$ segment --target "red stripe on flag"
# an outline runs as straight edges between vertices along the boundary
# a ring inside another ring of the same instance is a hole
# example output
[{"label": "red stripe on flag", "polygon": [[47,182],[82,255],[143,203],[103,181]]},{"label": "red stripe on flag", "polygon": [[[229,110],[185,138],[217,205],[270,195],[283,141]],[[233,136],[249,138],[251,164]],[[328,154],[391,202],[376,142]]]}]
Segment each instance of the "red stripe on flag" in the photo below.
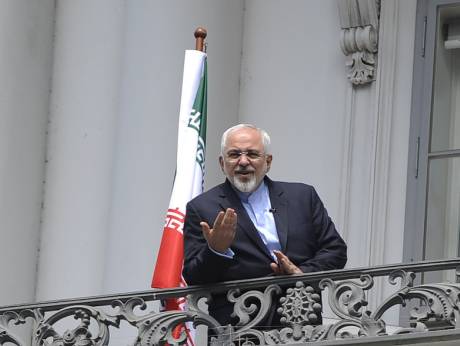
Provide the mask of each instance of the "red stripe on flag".
[{"label": "red stripe on flag", "polygon": [[183,235],[182,231],[185,215],[178,209],[168,209],[165,222],[162,238],[152,281],[151,286],[153,288],[166,288],[179,287],[182,277],[181,275],[183,262]]},{"label": "red stripe on flag", "polygon": [[179,287],[183,261],[183,235],[175,230],[165,229],[163,235],[157,260],[151,285],[152,288],[166,288]]},{"label": "red stripe on flag", "polygon": [[183,235],[175,230],[165,229],[163,234],[159,252],[155,268],[151,288],[167,288],[178,287],[180,283],[183,259]]}]

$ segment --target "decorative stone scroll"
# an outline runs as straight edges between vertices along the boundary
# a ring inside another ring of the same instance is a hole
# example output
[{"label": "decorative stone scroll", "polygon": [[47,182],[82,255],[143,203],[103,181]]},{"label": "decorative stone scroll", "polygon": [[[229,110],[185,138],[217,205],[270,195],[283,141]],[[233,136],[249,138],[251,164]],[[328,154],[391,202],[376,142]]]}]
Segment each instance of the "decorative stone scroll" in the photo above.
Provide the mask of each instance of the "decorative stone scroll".
[{"label": "decorative stone scroll", "polygon": [[341,28],[342,29],[340,42],[342,51],[347,57],[346,65],[349,69],[348,76],[349,80],[355,85],[360,85],[369,83],[375,79],[375,74],[377,61],[378,41],[378,35],[380,4],[380,0],[338,0],[338,4]]}]

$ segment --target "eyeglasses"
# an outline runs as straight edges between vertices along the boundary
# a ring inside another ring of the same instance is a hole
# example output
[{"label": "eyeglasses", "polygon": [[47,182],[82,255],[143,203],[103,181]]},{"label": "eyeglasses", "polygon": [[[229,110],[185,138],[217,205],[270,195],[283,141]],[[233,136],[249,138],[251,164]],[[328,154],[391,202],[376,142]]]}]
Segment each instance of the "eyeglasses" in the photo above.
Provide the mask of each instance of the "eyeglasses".
[{"label": "eyeglasses", "polygon": [[249,160],[254,161],[255,161],[263,157],[265,154],[255,150],[249,150],[245,151],[237,150],[229,150],[225,155],[228,161],[237,161],[242,157],[240,156],[245,155]]}]

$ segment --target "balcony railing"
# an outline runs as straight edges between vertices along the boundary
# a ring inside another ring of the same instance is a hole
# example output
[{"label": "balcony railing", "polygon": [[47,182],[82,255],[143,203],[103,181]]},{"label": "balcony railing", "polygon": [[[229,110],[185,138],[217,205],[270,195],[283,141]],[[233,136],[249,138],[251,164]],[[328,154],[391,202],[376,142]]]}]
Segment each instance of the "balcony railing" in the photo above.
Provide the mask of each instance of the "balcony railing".
[{"label": "balcony railing", "polygon": [[[460,301],[460,284],[454,283],[416,284],[420,273],[436,271],[455,270],[460,267],[460,259],[445,260],[344,270],[226,282],[213,285],[144,291],[140,292],[8,306],[0,308],[0,344],[26,345],[30,343],[20,330],[23,326],[32,325],[32,345],[109,345],[114,330],[131,326],[136,329],[131,345],[185,345],[187,333],[183,332],[175,338],[172,330],[186,322],[192,322],[197,326],[204,325],[215,332],[208,340],[209,345],[244,345],[303,344],[314,341],[325,345],[346,344],[353,345],[369,343],[390,345],[389,340],[399,339],[398,344],[404,344],[403,340],[410,340],[411,344],[433,340],[460,340]],[[234,307],[235,324],[223,326],[207,313],[205,303],[214,294],[225,294]],[[377,277],[385,277],[396,288],[380,305],[370,310],[368,304],[368,295]],[[188,297],[187,310],[160,312],[151,302],[178,297]],[[401,327],[389,330],[382,315],[394,306],[411,306],[406,314],[402,313]],[[275,303],[282,325],[275,328],[260,325]],[[317,325],[322,309],[321,303],[328,305],[336,319],[331,322]],[[319,290],[327,292],[327,299],[321,300]]]}]

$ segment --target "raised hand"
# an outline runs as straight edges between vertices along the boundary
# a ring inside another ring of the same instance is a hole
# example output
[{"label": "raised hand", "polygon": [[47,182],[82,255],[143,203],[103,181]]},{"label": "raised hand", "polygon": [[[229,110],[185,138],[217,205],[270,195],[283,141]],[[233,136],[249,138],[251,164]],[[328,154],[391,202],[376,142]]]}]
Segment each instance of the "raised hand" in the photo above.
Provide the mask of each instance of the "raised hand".
[{"label": "raised hand", "polygon": [[202,229],[203,234],[208,243],[210,248],[217,252],[223,253],[227,251],[230,247],[232,243],[236,233],[237,215],[234,209],[229,208],[224,211],[219,212],[215,220],[212,228],[205,222],[200,222]]},{"label": "raised hand", "polygon": [[278,263],[273,262],[269,265],[275,274],[276,275],[285,275],[296,274],[300,274],[303,272],[298,267],[289,260],[289,258],[280,251],[274,249],[274,253],[277,258]]}]

